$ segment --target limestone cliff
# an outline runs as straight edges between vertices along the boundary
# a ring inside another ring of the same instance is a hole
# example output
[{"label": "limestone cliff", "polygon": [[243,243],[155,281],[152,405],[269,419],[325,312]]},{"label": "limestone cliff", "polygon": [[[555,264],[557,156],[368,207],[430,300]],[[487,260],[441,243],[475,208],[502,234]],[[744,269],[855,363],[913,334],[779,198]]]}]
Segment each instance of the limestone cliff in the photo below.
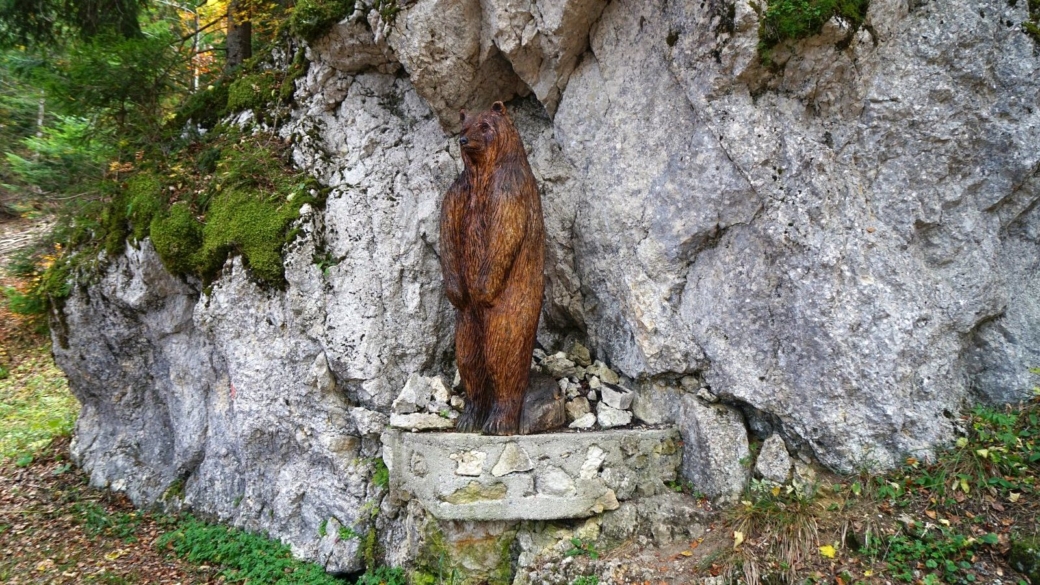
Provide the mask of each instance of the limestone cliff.
[{"label": "limestone cliff", "polygon": [[[98,283],[73,292],[56,327],[55,355],[84,405],[72,451],[98,484],[124,490],[139,503],[174,502],[288,540],[298,553],[345,572],[361,569],[361,542],[320,535],[319,526],[332,520],[362,533],[375,527],[391,561],[404,562],[416,553],[413,510],[392,505],[372,478],[387,408],[411,372],[451,374],[452,311],[443,296],[437,257],[439,199],[461,165],[453,135],[458,110],[508,100],[542,191],[548,239],[546,302],[539,339],[548,349],[576,337],[635,384],[637,416],[650,423],[675,423],[684,395],[704,388],[741,412],[752,435],[780,434],[790,449],[838,470],[894,465],[907,452],[922,457],[954,436],[956,413],[972,401],[1007,402],[1027,397],[1035,384],[1028,367],[1040,365],[1040,63],[1033,40],[1019,29],[1028,7],[1002,0],[873,0],[862,27],[832,19],[817,36],[776,47],[766,64],[758,53],[761,2],[420,0],[402,6],[392,23],[362,8],[308,49],[309,73],[298,81],[293,119],[282,128],[298,165],[332,188],[325,209],[304,213],[301,236],[285,250],[287,289],[258,288],[234,259],[210,290],[167,274],[148,242],[112,260]],[[320,267],[313,260],[320,252],[335,263]]]}]

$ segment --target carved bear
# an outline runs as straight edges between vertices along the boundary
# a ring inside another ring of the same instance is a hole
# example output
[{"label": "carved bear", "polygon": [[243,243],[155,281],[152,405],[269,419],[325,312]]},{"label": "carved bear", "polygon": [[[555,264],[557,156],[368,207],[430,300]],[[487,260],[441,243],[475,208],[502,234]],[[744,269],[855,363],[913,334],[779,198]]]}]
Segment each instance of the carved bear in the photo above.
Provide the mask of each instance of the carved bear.
[{"label": "carved bear", "polygon": [[459,140],[465,168],[444,196],[440,222],[440,258],[448,300],[457,308],[455,347],[458,367],[468,403],[455,428],[464,432],[480,431],[494,435],[517,434],[543,296],[544,226],[539,193],[520,137],[501,102],[496,102],[490,110],[471,117],[460,111],[462,129]]}]

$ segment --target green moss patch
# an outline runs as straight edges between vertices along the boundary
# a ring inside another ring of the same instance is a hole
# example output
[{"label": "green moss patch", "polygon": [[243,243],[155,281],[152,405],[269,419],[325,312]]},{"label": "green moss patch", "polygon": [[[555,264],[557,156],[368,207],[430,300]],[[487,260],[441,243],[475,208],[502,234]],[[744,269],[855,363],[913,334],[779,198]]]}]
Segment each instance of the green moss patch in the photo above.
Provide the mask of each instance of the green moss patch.
[{"label": "green moss patch", "polygon": [[189,120],[204,128],[212,128],[218,123],[219,119],[227,113],[229,90],[228,83],[221,81],[195,92],[187,98],[178,110],[174,118],[172,127],[178,130],[182,129]]},{"label": "green moss patch", "polygon": [[355,6],[355,0],[298,0],[290,17],[290,30],[293,34],[311,42],[316,40],[328,32],[332,26],[353,13]]},{"label": "green moss patch", "polygon": [[[264,283],[278,285],[285,282],[281,248],[295,234],[289,229],[304,203],[317,201],[311,193],[318,193],[320,189],[316,182],[289,168],[276,143],[268,136],[255,135],[219,148],[212,146],[201,150],[198,158],[217,159],[215,176],[195,177],[200,183],[208,177],[208,188],[187,190],[187,200],[176,203],[154,218],[150,225],[150,234],[157,251],[168,269],[178,274],[193,274],[207,281],[215,277],[230,254],[241,254],[254,276]],[[211,164],[195,164],[196,168]]]},{"label": "green moss patch", "polygon": [[150,225],[150,234],[156,250],[167,269],[175,273],[197,273],[198,263],[196,256],[202,244],[202,225],[195,217],[189,205],[184,202],[179,202],[154,218]]},{"label": "green moss patch", "polygon": [[233,112],[258,108],[278,97],[279,80],[273,71],[262,72],[244,75],[232,82],[228,88],[227,101],[227,112]]},{"label": "green moss patch", "polygon": [[763,53],[784,41],[807,38],[818,34],[826,22],[836,16],[848,22],[854,30],[862,24],[867,12],[869,0],[775,0],[770,2],[762,18],[759,31],[759,52]]}]

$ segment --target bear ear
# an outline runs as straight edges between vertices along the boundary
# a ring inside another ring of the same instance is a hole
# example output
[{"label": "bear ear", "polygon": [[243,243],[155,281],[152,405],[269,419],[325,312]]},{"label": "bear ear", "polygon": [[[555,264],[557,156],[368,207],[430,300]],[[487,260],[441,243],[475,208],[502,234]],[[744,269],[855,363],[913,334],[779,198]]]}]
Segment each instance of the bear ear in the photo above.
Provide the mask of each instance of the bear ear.
[{"label": "bear ear", "polygon": [[460,109],[459,114],[459,121],[461,122],[465,122],[466,118],[466,113],[464,109]]},{"label": "bear ear", "polygon": [[496,101],[492,106],[492,110],[497,113],[505,113],[505,107],[502,101]]}]

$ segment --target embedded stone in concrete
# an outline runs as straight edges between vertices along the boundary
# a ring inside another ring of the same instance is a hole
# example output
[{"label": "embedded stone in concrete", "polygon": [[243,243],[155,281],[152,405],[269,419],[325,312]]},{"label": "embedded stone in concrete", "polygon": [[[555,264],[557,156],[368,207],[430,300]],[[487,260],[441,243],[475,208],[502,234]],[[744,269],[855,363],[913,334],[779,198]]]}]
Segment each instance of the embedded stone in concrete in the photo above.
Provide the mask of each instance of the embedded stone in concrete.
[{"label": "embedded stone in concrete", "polygon": [[621,410],[611,407],[605,402],[600,402],[597,407],[597,420],[600,426],[605,429],[627,425],[631,423],[633,414],[629,411]]},{"label": "embedded stone in concrete", "polygon": [[536,477],[535,484],[536,490],[540,493],[551,496],[574,496],[576,492],[574,480],[564,471],[558,467],[548,466],[541,474]]},{"label": "embedded stone in concrete", "polygon": [[466,476],[475,476],[479,477],[483,472],[483,467],[488,453],[475,450],[461,453],[452,453],[448,458],[457,462],[457,466],[455,470],[455,475]]},{"label": "embedded stone in concrete", "polygon": [[501,500],[506,497],[507,489],[503,483],[497,483],[490,485],[484,485],[477,481],[472,481],[465,486],[443,497],[444,502],[451,504],[459,505],[491,500]]},{"label": "embedded stone in concrete", "polygon": [[583,463],[579,474],[582,479],[594,479],[599,473],[600,468],[605,460],[605,452],[599,447],[594,445],[587,451],[585,462]]},{"label": "embedded stone in concrete", "polygon": [[[390,470],[391,497],[401,500],[415,500],[432,516],[442,520],[543,520],[586,517],[614,508],[629,498],[668,492],[665,482],[676,479],[681,459],[678,431],[672,429],[650,430],[624,430],[500,437],[458,433],[409,433],[389,428],[383,435],[383,457]],[[485,462],[497,462],[490,470],[474,463],[480,453],[485,455]],[[424,475],[416,474],[415,454],[422,456]],[[480,470],[480,475],[457,475],[460,466],[470,474]],[[613,486],[625,486],[625,494],[618,494]]]},{"label": "embedded stone in concrete", "polygon": [[508,443],[504,449],[498,461],[492,469],[492,475],[496,477],[501,477],[516,472],[530,471],[534,468],[534,464],[526,452],[514,443]]},{"label": "embedded stone in concrete", "polygon": [[605,383],[600,390],[603,402],[613,408],[621,410],[628,410],[632,405],[634,394],[631,390],[618,385]]},{"label": "embedded stone in concrete", "polygon": [[764,479],[781,484],[786,482],[790,477],[792,465],[792,460],[781,437],[776,434],[772,434],[763,443],[756,462],[755,473]]}]

